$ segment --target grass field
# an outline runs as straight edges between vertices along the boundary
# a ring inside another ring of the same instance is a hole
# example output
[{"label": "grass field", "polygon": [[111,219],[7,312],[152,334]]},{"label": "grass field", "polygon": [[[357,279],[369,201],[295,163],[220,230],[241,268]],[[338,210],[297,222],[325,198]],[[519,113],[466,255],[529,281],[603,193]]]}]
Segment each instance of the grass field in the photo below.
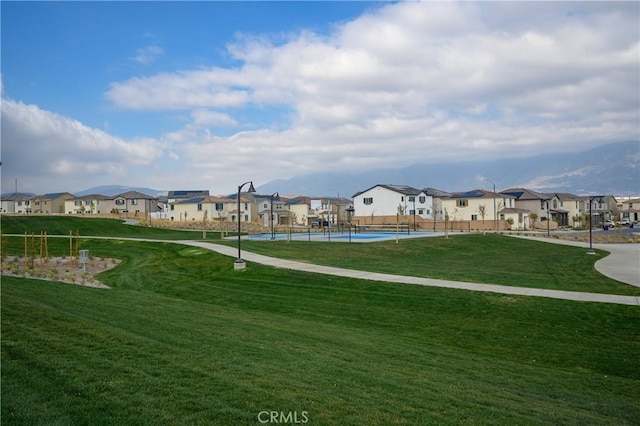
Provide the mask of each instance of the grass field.
[{"label": "grass field", "polygon": [[[305,412],[309,424],[367,425],[372,424],[635,424],[640,416],[640,335],[640,311],[637,307],[509,296],[416,286],[377,283],[281,270],[250,264],[245,271],[233,271],[231,259],[201,249],[165,243],[82,240],[94,256],[121,257],[124,262],[100,277],[112,290],[101,290],[57,283],[9,277],[2,277],[2,424],[257,424],[260,411]],[[51,251],[64,250],[64,243],[52,243]],[[3,236],[3,245],[12,246],[12,239]]]}]

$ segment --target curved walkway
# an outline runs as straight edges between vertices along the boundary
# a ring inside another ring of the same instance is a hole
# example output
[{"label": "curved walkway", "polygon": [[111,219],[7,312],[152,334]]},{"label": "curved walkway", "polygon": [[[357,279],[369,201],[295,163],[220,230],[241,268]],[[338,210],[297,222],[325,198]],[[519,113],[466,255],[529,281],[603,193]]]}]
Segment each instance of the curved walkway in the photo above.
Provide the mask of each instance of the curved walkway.
[{"label": "curved walkway", "polygon": [[[370,272],[318,265],[270,257],[249,252],[243,250],[242,255],[244,260],[274,267],[337,276],[378,281],[459,289],[515,295],[542,297],[587,302],[595,302],[631,305],[640,305],[640,297],[595,293],[553,290],[475,283],[462,282]],[[237,248],[212,243],[197,241],[165,241],[198,247],[214,251],[221,254],[237,258]]]}]

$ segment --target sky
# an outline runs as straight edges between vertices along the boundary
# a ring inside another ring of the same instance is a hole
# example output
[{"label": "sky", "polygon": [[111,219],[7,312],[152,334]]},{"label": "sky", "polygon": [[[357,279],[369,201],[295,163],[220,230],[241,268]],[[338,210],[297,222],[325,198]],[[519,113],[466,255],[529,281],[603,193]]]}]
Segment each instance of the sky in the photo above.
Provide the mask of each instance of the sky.
[{"label": "sky", "polygon": [[330,2],[33,2],[1,1],[0,6],[1,28],[1,192],[33,192],[76,192],[100,185],[140,186],[161,190],[208,189],[213,194],[233,194],[242,183],[252,180],[256,187],[271,181],[310,173],[357,171],[403,167],[411,164],[521,157],[545,153],[581,151],[611,142],[640,139],[640,2]]}]

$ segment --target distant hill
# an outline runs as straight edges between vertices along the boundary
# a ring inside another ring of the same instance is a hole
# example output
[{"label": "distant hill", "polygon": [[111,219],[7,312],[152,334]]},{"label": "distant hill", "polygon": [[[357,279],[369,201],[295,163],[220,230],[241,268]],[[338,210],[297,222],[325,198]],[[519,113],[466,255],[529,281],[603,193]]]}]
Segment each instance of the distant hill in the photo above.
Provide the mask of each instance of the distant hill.
[{"label": "distant hill", "polygon": [[161,191],[153,189],[141,187],[133,187],[118,185],[104,185],[90,188],[79,192],[74,193],[75,196],[81,196],[93,194],[99,194],[109,196],[113,196],[118,195],[125,192],[132,191],[136,191],[148,195],[155,197],[162,195],[166,195],[168,191]]},{"label": "distant hill", "polygon": [[524,158],[471,162],[423,163],[401,168],[381,169],[355,173],[316,173],[271,181],[256,188],[260,193],[301,194],[316,196],[337,196],[350,197],[355,193],[380,183],[393,184],[404,184],[419,188],[431,187],[450,192],[479,188],[492,189],[492,184],[481,180],[483,176],[495,182],[498,191],[511,187],[521,186],[543,192],[567,192],[579,195],[599,193],[623,195],[640,193],[640,140],[608,144],[578,153],[546,154]]}]

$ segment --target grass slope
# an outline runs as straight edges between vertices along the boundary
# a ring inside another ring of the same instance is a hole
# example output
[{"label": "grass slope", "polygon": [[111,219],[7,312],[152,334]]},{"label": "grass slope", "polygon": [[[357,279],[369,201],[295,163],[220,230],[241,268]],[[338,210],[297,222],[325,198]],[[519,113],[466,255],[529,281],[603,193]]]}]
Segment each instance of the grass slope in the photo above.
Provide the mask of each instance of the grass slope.
[{"label": "grass slope", "polygon": [[[124,220],[100,218],[88,218],[73,216],[1,216],[2,234],[22,234],[26,232],[29,236],[33,233],[38,237],[42,231],[50,235],[67,235],[71,232],[75,236],[77,231],[80,236],[108,236],[133,238],[166,239],[178,240],[183,239],[201,239],[202,231],[180,231],[140,226],[125,225]],[[219,232],[207,231],[207,237],[213,239],[220,239]]]},{"label": "grass slope", "polygon": [[87,240],[83,243],[97,256],[122,256],[122,264],[101,277],[113,290],[100,290],[25,279],[2,277],[2,424],[258,424],[257,414],[264,410],[308,412],[309,424],[633,424],[640,418],[640,360],[640,311],[637,307],[574,302],[370,282],[287,271],[250,264],[246,271],[233,271],[230,259],[201,249],[170,244]]}]

